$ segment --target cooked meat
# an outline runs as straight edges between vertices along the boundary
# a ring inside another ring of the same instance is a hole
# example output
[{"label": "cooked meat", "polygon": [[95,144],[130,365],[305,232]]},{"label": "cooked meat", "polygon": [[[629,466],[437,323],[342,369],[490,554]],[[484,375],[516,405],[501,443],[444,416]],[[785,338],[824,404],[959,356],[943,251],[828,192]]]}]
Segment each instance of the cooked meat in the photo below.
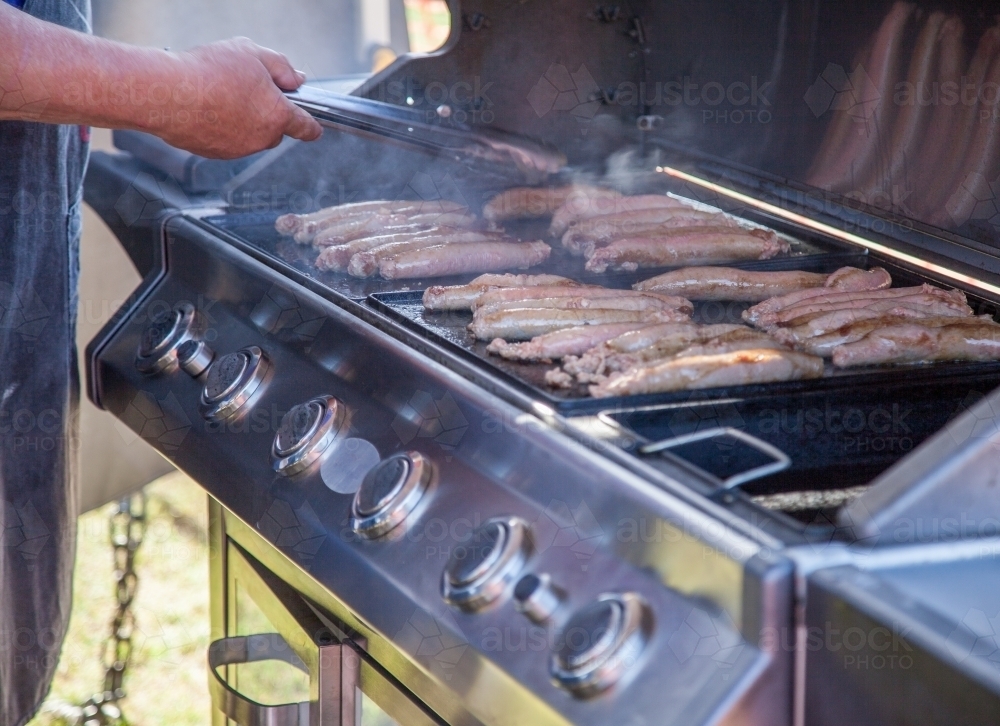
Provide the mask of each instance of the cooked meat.
[{"label": "cooked meat", "polygon": [[979,326],[988,321],[978,317],[963,318],[947,317],[930,317],[917,319],[895,315],[883,315],[878,317],[850,322],[829,332],[814,336],[797,334],[797,329],[779,329],[771,332],[771,336],[780,341],[810,354],[829,358],[838,346],[856,342],[873,332],[900,325],[908,325],[912,324],[930,328],[950,326]]},{"label": "cooked meat", "polygon": [[529,340],[537,336],[575,326],[615,323],[630,323],[635,324],[676,321],[686,319],[686,314],[674,311],[640,311],[605,309],[551,309],[526,307],[496,311],[475,318],[468,328],[479,340],[492,340],[499,337],[508,340]]},{"label": "cooked meat", "polygon": [[754,272],[725,267],[688,267],[660,275],[638,283],[632,287],[640,291],[655,291],[682,296],[691,300],[759,302],[777,296],[804,289],[824,286],[829,275],[797,271],[783,272]]},{"label": "cooked meat", "polygon": [[[927,308],[940,311],[936,314],[964,316],[973,314],[961,293],[953,294],[946,291],[928,286],[917,288],[900,288],[868,294],[860,293],[849,293],[829,297],[842,299],[825,301],[817,298],[772,314],[761,316],[756,323],[757,327],[767,328],[791,322],[802,316],[820,312],[833,312],[838,310],[865,309],[884,311],[896,306],[902,306],[919,309]],[[903,294],[887,295],[898,291],[904,291]],[[866,295],[862,297],[853,296]]]},{"label": "cooked meat", "polygon": [[954,310],[948,309],[943,316],[937,308],[895,301],[881,301],[864,308],[853,308],[830,311],[822,311],[800,316],[778,327],[769,328],[768,333],[773,335],[782,330],[792,330],[799,339],[830,333],[850,323],[890,316],[911,320],[917,320],[936,317],[950,317],[956,320],[963,320],[966,316]]},{"label": "cooked meat", "polygon": [[461,212],[437,212],[416,214],[391,214],[387,215],[373,214],[360,215],[336,222],[318,232],[313,238],[302,232],[296,234],[295,240],[303,244],[311,241],[314,246],[321,247],[344,243],[367,236],[433,227],[445,227],[468,228],[474,226],[478,221],[475,216]]},{"label": "cooked meat", "polygon": [[707,264],[732,260],[744,260],[767,259],[790,251],[789,244],[779,239],[774,232],[759,230],[723,232],[707,232],[695,227],[679,229],[669,236],[657,237],[640,237],[615,240],[608,245],[597,249],[589,257],[585,267],[589,272],[604,273],[609,266],[615,269],[632,271],[642,267],[657,267],[689,264],[694,262]]},{"label": "cooked meat", "polygon": [[573,387],[574,382],[574,378],[560,368],[556,368],[546,372],[544,378],[545,384],[551,387],[556,388],[568,389]]},{"label": "cooked meat", "polygon": [[628,353],[648,347],[663,339],[683,335],[683,339],[692,342],[700,342],[739,330],[747,330],[746,325],[700,325],[689,321],[682,323],[667,323],[629,332],[612,339],[587,353],[603,356],[615,353]]},{"label": "cooked meat", "polygon": [[362,212],[388,211],[388,205],[392,203],[382,200],[376,200],[329,207],[307,214],[287,214],[279,216],[275,222],[275,228],[278,233],[284,236],[290,236],[296,233],[306,224],[314,225],[328,219],[341,219]]},{"label": "cooked meat", "polygon": [[823,370],[823,359],[795,352],[769,349],[751,349],[715,355],[680,357],[649,366],[639,367],[611,377],[606,382],[590,387],[590,394],[596,397],[606,397],[730,386],[736,386],[821,377]]},{"label": "cooked meat", "polygon": [[433,277],[471,273],[501,271],[507,269],[524,269],[543,263],[551,253],[551,248],[543,241],[520,243],[500,242],[461,243],[428,248],[401,253],[380,263],[379,272],[386,279],[395,279]]},{"label": "cooked meat", "polygon": [[413,240],[444,239],[443,243],[451,243],[459,241],[487,241],[504,238],[500,233],[469,230],[451,227],[420,227],[415,229],[365,237],[343,243],[322,248],[316,262],[318,269],[343,272],[348,269],[351,259],[356,255],[389,245]]},{"label": "cooked meat", "polygon": [[677,209],[651,209],[638,212],[598,217],[583,221],[570,227],[564,234],[561,241],[562,246],[574,253],[583,253],[589,249],[607,244],[617,239],[642,235],[651,236],[667,234],[680,227],[700,227],[748,229],[722,214],[697,210]]},{"label": "cooked meat", "polygon": [[799,317],[782,326],[771,329],[767,332],[781,342],[790,343],[828,334],[845,326],[870,320],[875,320],[886,317],[911,319],[924,316],[919,312],[899,307],[890,312],[885,312],[863,309],[852,309],[815,313]]},{"label": "cooked meat", "polygon": [[[891,288],[892,278],[884,268],[878,267],[868,270],[863,270],[851,267],[843,267],[831,274],[825,283],[825,287],[842,292],[855,292],[869,290],[878,290]],[[800,293],[793,293],[786,297],[790,300]]]},{"label": "cooked meat", "polygon": [[[628,353],[622,353],[606,356],[593,374],[603,374],[624,371],[660,360],[689,355],[689,351],[707,346],[717,353],[756,348],[783,348],[780,344],[764,334],[744,327],[718,335],[712,335],[712,331],[705,329],[718,326],[700,326],[699,330],[664,337],[647,347]],[[575,367],[582,373],[582,364]]]},{"label": "cooked meat", "polygon": [[698,325],[691,323],[676,323],[651,326],[621,335],[591,349],[578,357],[566,358],[563,368],[573,375],[601,375],[610,370],[623,370],[634,365],[639,360],[653,360],[677,353],[694,344],[739,331],[754,332],[741,325]]},{"label": "cooked meat", "polygon": [[743,350],[759,350],[764,349],[787,350],[791,349],[766,335],[748,329],[732,334],[720,336],[703,343],[693,345],[680,352],[677,357],[684,357],[708,355],[715,355]]},{"label": "cooked meat", "polygon": [[493,222],[506,220],[542,218],[550,216],[572,196],[583,198],[590,196],[610,198],[620,196],[617,192],[600,188],[580,185],[551,188],[523,187],[512,188],[498,194],[490,199],[483,208],[483,217],[487,220]]},{"label": "cooked meat", "polygon": [[598,196],[572,195],[553,215],[549,231],[552,236],[561,237],[569,227],[582,221],[606,215],[633,212],[650,209],[694,209],[689,203],[675,197],[659,194],[631,196],[610,195]]},{"label": "cooked meat", "polygon": [[914,363],[957,360],[974,361],[1000,360],[1000,325],[982,320],[979,325],[952,325],[933,328],[914,323],[894,326],[873,331],[859,341],[836,347],[832,354],[834,365],[841,368],[868,365],[894,363]]},{"label": "cooked meat", "polygon": [[372,216],[383,217],[403,216],[410,217],[427,214],[464,213],[466,207],[457,203],[445,201],[371,201],[335,206],[307,215],[285,215],[276,220],[276,230],[287,235],[294,235],[296,241],[304,244],[310,242],[318,233],[341,222],[354,221]]},{"label": "cooked meat", "polygon": [[423,306],[429,310],[468,310],[483,293],[494,289],[503,288],[549,286],[580,286],[578,282],[556,275],[518,275],[517,274],[483,274],[466,285],[450,286],[433,286],[426,289],[423,296]]},{"label": "cooked meat", "polygon": [[418,229],[359,238],[350,242],[321,248],[314,265],[321,270],[342,272],[346,270],[351,258],[357,253],[367,251],[384,245],[425,236],[441,230],[443,228],[423,228]]},{"label": "cooked meat", "polygon": [[528,342],[510,343],[498,338],[491,342],[486,350],[508,360],[529,361],[545,361],[559,359],[569,355],[579,355],[597,345],[635,329],[637,324],[629,322],[578,326],[535,337]]},{"label": "cooked meat", "polygon": [[350,259],[347,269],[348,274],[355,277],[366,278],[376,273],[382,261],[405,251],[428,248],[433,246],[480,242],[516,242],[502,233],[467,230],[452,230],[447,232],[418,235],[409,239],[387,243],[353,255]]},{"label": "cooked meat", "polygon": [[842,291],[825,288],[821,290],[810,290],[764,301],[744,312],[743,319],[756,325],[768,320],[773,320],[782,313],[794,309],[801,310],[819,304],[832,308],[841,304],[861,300],[883,300],[906,297],[917,294],[943,295],[942,299],[950,299],[957,303],[965,303],[964,294],[957,291],[948,291],[928,285],[922,286],[861,291]]},{"label": "cooked meat", "polygon": [[587,296],[564,296],[533,299],[529,301],[520,300],[501,302],[477,307],[473,318],[498,311],[529,307],[539,309],[609,309],[642,311],[659,310],[683,311],[686,316],[690,314],[688,308],[681,304],[684,300],[653,294],[635,293],[631,291],[620,291],[627,294],[612,296],[593,297]]},{"label": "cooked meat", "polygon": [[683,298],[655,293],[642,293],[634,291],[607,288],[596,286],[586,286],[579,288],[563,286],[537,286],[539,287],[497,289],[485,293],[473,304],[473,310],[502,303],[516,301],[526,302],[525,306],[529,305],[529,301],[549,298],[572,297],[606,298],[611,297],[646,296],[652,295],[662,300],[671,306],[689,314],[693,312],[693,306],[690,301]]}]

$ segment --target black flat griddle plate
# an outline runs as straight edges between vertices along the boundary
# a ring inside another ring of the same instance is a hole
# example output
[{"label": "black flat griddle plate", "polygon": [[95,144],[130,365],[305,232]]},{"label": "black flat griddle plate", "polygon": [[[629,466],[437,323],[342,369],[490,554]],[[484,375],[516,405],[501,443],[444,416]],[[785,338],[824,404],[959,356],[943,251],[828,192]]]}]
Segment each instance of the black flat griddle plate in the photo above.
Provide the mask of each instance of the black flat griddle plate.
[{"label": "black flat griddle plate", "polygon": [[[237,212],[203,218],[205,223],[236,236],[266,253],[283,261],[319,281],[335,292],[354,299],[362,299],[369,295],[378,293],[423,290],[429,286],[465,284],[478,275],[469,274],[446,277],[421,279],[385,280],[377,276],[361,279],[342,273],[319,271],[314,266],[318,251],[308,245],[299,245],[290,238],[278,235],[273,226],[278,213]],[[505,222],[504,228],[512,235],[524,240],[546,240],[554,246],[551,257],[543,264],[521,272],[563,275],[584,283],[621,288],[630,287],[634,282],[651,277],[670,268],[645,269],[634,273],[612,272],[597,274],[586,271],[584,258],[571,254],[547,235],[548,221]],[[793,244],[791,255],[751,265],[764,264],[763,269],[805,269],[814,258],[825,258],[831,254],[843,253],[847,247],[805,234],[801,230],[770,220],[753,220],[767,222],[780,232],[784,232]],[[857,260],[857,253],[849,253],[848,259]]]},{"label": "black flat griddle plate", "polygon": [[[422,304],[422,291],[374,293],[367,300],[370,306],[412,331],[486,370],[491,374],[520,389],[567,415],[592,415],[597,413],[640,407],[697,401],[727,399],[743,400],[851,387],[869,389],[876,393],[888,385],[898,385],[903,374],[908,384],[921,387],[970,376],[980,378],[994,376],[1000,386],[1000,362],[978,363],[949,363],[913,366],[884,366],[847,370],[835,369],[829,362],[823,378],[805,381],[791,381],[756,385],[597,399],[590,397],[583,386],[568,390],[553,389],[544,383],[545,372],[555,367],[555,363],[525,363],[506,360],[486,352],[487,342],[476,340],[466,329],[472,318],[471,312],[425,311]],[[735,265],[747,269],[801,269],[817,271],[830,271],[846,265],[868,267],[865,255],[829,254]],[[694,321],[702,323],[739,323],[742,311],[748,306],[739,304],[699,303],[695,307]]]}]

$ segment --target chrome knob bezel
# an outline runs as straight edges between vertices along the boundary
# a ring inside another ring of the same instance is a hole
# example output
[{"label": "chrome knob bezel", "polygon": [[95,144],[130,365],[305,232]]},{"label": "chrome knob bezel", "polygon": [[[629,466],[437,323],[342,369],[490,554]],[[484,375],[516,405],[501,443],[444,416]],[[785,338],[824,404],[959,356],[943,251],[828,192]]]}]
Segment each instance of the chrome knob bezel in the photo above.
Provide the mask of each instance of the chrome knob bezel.
[{"label": "chrome knob bezel", "polygon": [[196,378],[206,371],[211,365],[215,357],[214,351],[203,341],[195,339],[190,339],[181,343],[177,348],[177,360],[180,368],[192,377]]},{"label": "chrome knob bezel", "polygon": [[488,520],[472,534],[470,540],[473,544],[482,537],[487,527],[499,526],[503,534],[488,557],[479,563],[473,572],[459,576],[465,557],[459,555],[465,545],[455,547],[442,575],[442,595],[449,604],[466,611],[480,610],[496,602],[509,593],[525,567],[532,549],[528,525],[518,517],[499,517]]},{"label": "chrome knob bezel", "polygon": [[[210,421],[221,421],[231,418],[238,413],[259,390],[269,370],[269,362],[265,353],[257,346],[250,346],[234,352],[246,355],[246,364],[240,376],[217,396],[208,396],[208,380],[202,390],[200,404],[202,415]],[[209,370],[209,379],[211,376],[211,369],[220,364],[228,356],[222,356],[215,360]]]},{"label": "chrome knob bezel", "polygon": [[614,609],[616,626],[612,632],[610,628],[592,643],[589,650],[571,659],[566,653],[555,652],[551,657],[550,672],[555,684],[579,698],[588,698],[601,693],[620,681],[631,669],[635,668],[650,638],[653,627],[653,616],[645,600],[636,593],[606,593],[599,596],[597,600],[574,613],[563,626],[559,642],[565,644],[570,632],[580,626],[573,621],[589,608],[606,602]]},{"label": "chrome knob bezel", "polygon": [[[271,462],[275,472],[283,476],[292,476],[306,470],[320,459],[340,433],[346,418],[346,409],[343,403],[333,396],[323,395],[309,400],[299,406],[317,405],[321,409],[319,415],[306,434],[292,447],[284,450],[279,448],[279,439],[280,433],[276,433],[271,447]],[[283,426],[286,417],[290,416],[297,407],[293,407],[282,419]]]},{"label": "chrome knob bezel", "polygon": [[350,525],[353,531],[365,539],[377,539],[388,534],[406,520],[416,508],[432,483],[434,469],[432,463],[417,451],[410,451],[389,457],[373,467],[369,475],[378,467],[386,466],[388,462],[402,458],[407,462],[404,474],[387,496],[380,500],[378,507],[370,511],[363,508],[361,501],[365,484],[355,493],[352,503]]},{"label": "chrome knob bezel", "polygon": [[141,374],[154,375],[179,367],[177,353],[180,346],[189,340],[197,339],[199,332],[199,317],[193,305],[189,303],[179,303],[171,309],[170,314],[176,316],[170,330],[157,345],[148,351],[144,350],[142,340],[137,349],[135,363],[137,369]]}]

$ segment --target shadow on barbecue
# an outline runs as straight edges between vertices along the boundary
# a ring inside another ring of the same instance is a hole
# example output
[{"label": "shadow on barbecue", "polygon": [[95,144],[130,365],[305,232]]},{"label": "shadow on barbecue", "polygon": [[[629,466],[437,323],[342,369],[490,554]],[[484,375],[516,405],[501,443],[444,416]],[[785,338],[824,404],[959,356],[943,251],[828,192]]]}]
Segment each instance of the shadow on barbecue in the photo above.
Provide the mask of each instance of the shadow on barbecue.
[{"label": "shadow on barbecue", "polygon": [[[933,386],[914,387],[902,380],[894,386],[860,386],[835,392],[804,392],[787,396],[718,400],[691,400],[685,404],[609,411],[601,416],[639,437],[638,452],[645,456],[669,456],[683,460],[715,480],[717,494],[736,489],[767,509],[785,512],[803,523],[833,522],[831,515],[866,490],[869,483],[967,409],[970,401],[992,386],[988,378],[957,376]],[[782,456],[788,458],[782,467],[773,466]]]}]

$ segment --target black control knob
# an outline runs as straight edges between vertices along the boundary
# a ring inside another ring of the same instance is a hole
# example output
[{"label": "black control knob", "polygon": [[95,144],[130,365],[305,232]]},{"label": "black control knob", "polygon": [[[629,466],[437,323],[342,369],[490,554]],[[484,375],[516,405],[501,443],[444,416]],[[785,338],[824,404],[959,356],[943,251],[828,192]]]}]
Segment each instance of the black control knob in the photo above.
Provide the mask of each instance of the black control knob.
[{"label": "black control knob", "polygon": [[268,361],[262,350],[255,345],[217,358],[209,369],[201,397],[202,414],[209,420],[217,421],[230,418],[246,405],[260,387],[268,371],[269,366]]},{"label": "black control knob", "polygon": [[320,396],[290,409],[283,417],[272,446],[271,457],[273,467],[279,474],[290,476],[305,470],[321,458],[339,434],[346,416],[346,409],[340,401],[332,396]]},{"label": "black control knob", "polygon": [[200,334],[200,322],[193,306],[187,303],[180,303],[170,310],[155,317],[142,333],[136,356],[136,367],[141,373],[155,374],[177,367],[179,348],[189,341],[197,338]]},{"label": "black control knob", "polygon": [[508,591],[523,569],[530,553],[530,541],[526,524],[517,517],[490,519],[471,534],[470,541],[454,549],[443,574],[442,593],[446,601],[462,609],[472,611],[481,609],[497,600]]},{"label": "black control knob", "polygon": [[574,613],[564,626],[549,668],[556,682],[575,696],[586,697],[602,692],[616,683],[631,669],[636,666],[652,631],[653,619],[648,607],[640,597],[633,593],[620,594],[606,594]]},{"label": "black control knob", "polygon": [[369,471],[355,495],[352,505],[351,528],[366,539],[374,539],[385,535],[401,524],[416,508],[431,483],[433,468],[430,462],[418,452],[413,451],[392,456],[382,461]]}]

